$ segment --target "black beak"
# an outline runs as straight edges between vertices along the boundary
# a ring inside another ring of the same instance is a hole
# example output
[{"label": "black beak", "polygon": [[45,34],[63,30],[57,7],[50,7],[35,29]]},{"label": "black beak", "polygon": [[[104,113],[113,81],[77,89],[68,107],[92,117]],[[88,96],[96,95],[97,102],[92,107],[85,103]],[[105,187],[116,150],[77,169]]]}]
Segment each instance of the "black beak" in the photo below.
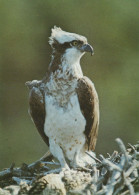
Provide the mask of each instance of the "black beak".
[{"label": "black beak", "polygon": [[83,44],[85,45],[81,45],[83,46],[79,49],[83,52],[90,52],[92,56],[94,53],[94,51],[92,46],[88,44]]}]

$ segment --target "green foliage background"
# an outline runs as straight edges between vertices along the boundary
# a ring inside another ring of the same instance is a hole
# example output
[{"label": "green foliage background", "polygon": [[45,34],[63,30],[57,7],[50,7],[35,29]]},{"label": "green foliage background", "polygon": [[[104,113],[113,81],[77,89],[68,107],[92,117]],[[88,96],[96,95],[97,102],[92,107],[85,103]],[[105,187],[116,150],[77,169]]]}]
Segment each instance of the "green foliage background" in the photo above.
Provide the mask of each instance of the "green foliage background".
[{"label": "green foliage background", "polygon": [[40,79],[44,76],[50,61],[51,48],[48,44],[48,37],[50,36],[51,28],[55,25],[59,26],[63,29],[70,32],[75,32],[84,35],[88,38],[88,42],[94,47],[95,54],[92,58],[87,53],[81,61],[83,72],[94,82],[99,95],[100,103],[100,124],[99,135],[96,149],[96,153],[102,153],[106,155],[107,152],[111,153],[116,147],[115,138],[120,137],[127,143],[136,143],[139,137],[139,44],[139,0],[117,0],[113,1],[109,0],[39,0],[0,0],[0,49],[1,89],[0,96],[1,100],[0,111],[1,116],[0,131],[0,168],[7,167],[14,161],[18,166],[23,162],[30,163],[41,157],[47,149],[32,122],[28,114],[28,91],[24,85],[27,80]]}]

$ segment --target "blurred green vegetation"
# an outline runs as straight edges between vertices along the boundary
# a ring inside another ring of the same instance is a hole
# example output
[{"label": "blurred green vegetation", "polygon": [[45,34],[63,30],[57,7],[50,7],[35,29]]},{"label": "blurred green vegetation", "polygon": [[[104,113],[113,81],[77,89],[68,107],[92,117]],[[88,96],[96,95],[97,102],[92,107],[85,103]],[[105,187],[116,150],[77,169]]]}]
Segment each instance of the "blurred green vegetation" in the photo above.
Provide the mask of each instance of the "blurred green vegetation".
[{"label": "blurred green vegetation", "polygon": [[39,135],[28,114],[28,91],[24,85],[27,80],[40,79],[44,76],[50,61],[51,48],[48,44],[48,37],[50,36],[51,28],[55,25],[59,26],[64,30],[71,32],[75,32],[84,35],[88,38],[88,42],[94,47],[95,55],[92,57],[86,54],[81,61],[83,72],[94,82],[99,95],[100,103],[100,124],[99,135],[96,150],[97,154],[102,153],[106,155],[107,152],[111,153],[116,147],[115,138],[120,137],[126,144],[129,142],[135,144],[139,137],[139,40],[139,0],[118,0],[114,1],[108,0],[89,0],[85,1],[81,0],[72,0],[68,1],[60,0],[26,0],[22,1],[16,0],[0,0],[0,65],[1,73],[0,112],[1,116],[0,129],[0,168],[7,167],[13,162],[18,165],[24,162],[29,163],[41,157],[47,149],[47,147]]}]

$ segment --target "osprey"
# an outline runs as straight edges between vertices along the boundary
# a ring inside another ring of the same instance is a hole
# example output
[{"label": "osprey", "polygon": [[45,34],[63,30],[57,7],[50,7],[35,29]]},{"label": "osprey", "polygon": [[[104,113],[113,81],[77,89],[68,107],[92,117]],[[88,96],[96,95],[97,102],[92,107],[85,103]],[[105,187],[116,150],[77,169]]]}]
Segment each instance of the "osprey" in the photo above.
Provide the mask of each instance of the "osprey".
[{"label": "osprey", "polygon": [[93,151],[95,148],[98,132],[99,118],[99,107],[98,96],[93,83],[88,78],[84,76],[80,64],[80,59],[86,52],[90,52],[93,54],[93,47],[87,43],[87,39],[83,36],[73,33],[65,32],[60,28],[54,27],[48,42],[52,48],[52,56],[47,75],[40,81],[35,80],[26,83],[26,84],[30,90],[29,99],[29,108],[30,114],[40,134],[45,142],[49,147],[51,154],[59,160],[62,168],[69,168],[68,163],[72,167],[82,167],[89,163],[91,159],[84,151]]}]

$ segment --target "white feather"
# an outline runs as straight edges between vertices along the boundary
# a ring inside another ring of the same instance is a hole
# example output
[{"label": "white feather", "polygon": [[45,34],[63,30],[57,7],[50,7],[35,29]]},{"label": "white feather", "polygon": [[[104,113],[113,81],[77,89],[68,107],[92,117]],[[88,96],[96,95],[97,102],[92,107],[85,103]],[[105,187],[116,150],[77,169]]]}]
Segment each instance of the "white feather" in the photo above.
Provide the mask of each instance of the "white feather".
[{"label": "white feather", "polygon": [[83,76],[82,69],[81,71],[80,61],[81,57],[86,53],[84,52],[80,52],[80,50],[79,50],[74,47],[70,48],[68,48],[65,52],[65,54],[63,56],[62,63],[63,69],[70,69],[74,72],[72,74],[74,75],[75,73],[81,76]]},{"label": "white feather", "polygon": [[[46,116],[45,125],[44,127],[46,135],[51,139],[55,141],[55,143],[59,145],[62,149],[65,155],[68,159],[72,161],[76,152],[81,150],[83,148],[85,141],[85,137],[84,133],[86,122],[80,110],[78,99],[76,94],[73,94],[70,98],[68,102],[67,107],[59,107],[56,102],[56,100],[54,97],[46,95],[45,99],[46,107]],[[52,148],[55,146],[51,146]]]},{"label": "white feather", "polygon": [[[77,87],[77,78],[75,78],[70,81],[67,80],[67,78],[58,80],[53,73],[50,80],[46,86],[45,102],[46,110],[46,117],[44,126],[44,130],[45,134],[49,137],[50,146],[50,150],[53,155],[58,159],[63,167],[67,166],[65,159],[65,157],[70,160],[72,166],[76,166],[79,165],[84,166],[85,164],[92,163],[92,159],[86,155],[84,150],[85,138],[84,130],[85,130],[86,121],[81,111],[78,99],[75,88]],[[59,71],[59,76],[64,76],[64,72],[62,75]],[[69,76],[66,73],[65,76]],[[74,158],[76,154],[76,159]]]},{"label": "white feather", "polygon": [[83,43],[87,43],[87,41],[86,37],[79,35],[75,33],[70,33],[62,30],[61,28],[54,26],[54,28],[52,30],[51,37],[49,39],[49,44],[52,45],[54,41],[55,40],[62,44],[66,42],[70,42],[74,40],[79,40],[85,42]]}]

